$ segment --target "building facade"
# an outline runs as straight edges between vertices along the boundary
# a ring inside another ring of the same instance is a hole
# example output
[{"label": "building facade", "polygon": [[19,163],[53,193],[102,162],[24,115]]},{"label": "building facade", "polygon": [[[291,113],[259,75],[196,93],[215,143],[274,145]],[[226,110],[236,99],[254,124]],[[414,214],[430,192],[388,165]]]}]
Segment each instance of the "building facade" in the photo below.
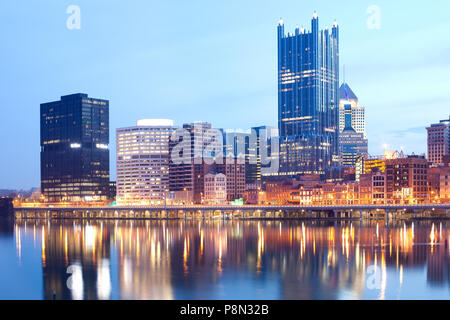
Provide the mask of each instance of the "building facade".
[{"label": "building facade", "polygon": [[429,201],[428,164],[427,159],[423,156],[413,156],[415,155],[403,158],[391,159],[386,159],[386,196],[388,203],[401,204],[405,204],[424,203]]},{"label": "building facade", "polygon": [[227,200],[230,202],[239,199],[243,199],[245,191],[246,182],[246,165],[244,161],[238,157],[228,157],[223,165],[216,164],[209,167],[212,168],[217,172],[224,174],[226,177],[227,186],[226,190],[227,194]]},{"label": "building facade", "polygon": [[174,129],[173,120],[159,119],[138,120],[136,126],[117,129],[116,136],[116,159],[117,179],[116,184],[117,202],[125,204],[162,204],[166,202],[169,190],[169,162],[170,158],[169,149],[169,141]]},{"label": "building facade", "polygon": [[[340,99],[339,108],[339,126],[340,132],[343,132],[346,126],[346,122],[345,117],[346,113],[350,112],[351,116],[351,126],[357,133],[361,133],[364,135],[364,139],[367,139],[366,133],[365,118],[365,107],[359,105],[359,102],[357,97],[347,83],[343,83],[339,90]],[[346,107],[350,110],[345,111]]]},{"label": "building facade", "polygon": [[439,195],[441,204],[442,203],[450,203],[450,164],[447,164],[441,168],[440,177],[440,181],[439,179],[440,184],[440,188]]},{"label": "building facade", "polygon": [[201,204],[204,197],[204,177],[210,170],[210,165],[216,163],[224,163],[223,150],[223,130],[212,128],[211,124],[206,122],[197,122],[195,123],[184,124],[182,128],[177,129],[169,144],[169,152],[171,155],[169,166],[169,188],[171,195],[171,200],[175,203],[190,203]]},{"label": "building facade", "polygon": [[204,203],[209,205],[224,204],[227,202],[227,177],[222,173],[209,172],[204,177],[204,189],[205,193],[204,198]]},{"label": "building facade", "polygon": [[279,161],[278,154],[279,150],[278,137],[278,129],[270,126],[261,126],[251,128],[251,133],[239,132],[228,132],[224,133],[224,154],[228,157],[237,157],[245,160],[246,184],[250,184],[261,183],[263,176],[278,175]]},{"label": "building facade", "polygon": [[443,164],[443,157],[446,155],[450,155],[450,116],[448,120],[443,120],[436,124],[432,124],[431,126],[427,128],[428,159],[431,162],[436,165],[440,165]]},{"label": "building facade", "polygon": [[278,124],[280,139],[280,175],[293,176],[300,174],[325,174],[333,170],[339,163],[338,137],[339,131],[339,29],[337,23],[330,29],[319,30],[319,17],[314,12],[310,33],[297,27],[294,34],[290,33],[285,34],[283,20],[278,25]]},{"label": "building facade", "polygon": [[378,171],[379,172],[374,172],[369,175],[372,177],[372,204],[386,204],[386,177],[385,173],[380,172]]},{"label": "building facade", "polygon": [[46,202],[77,202],[106,201],[109,196],[110,171],[109,156],[109,101],[91,98],[86,94],[74,94],[61,97],[60,101],[44,103],[40,107],[41,183],[41,189]]},{"label": "building facade", "polygon": [[368,141],[364,138],[364,134],[355,130],[352,126],[353,122],[353,113],[351,105],[345,105],[341,111],[344,117],[344,127],[342,131],[339,136],[339,142],[340,154],[342,162],[343,167],[356,167],[358,157],[366,157],[368,154]]}]

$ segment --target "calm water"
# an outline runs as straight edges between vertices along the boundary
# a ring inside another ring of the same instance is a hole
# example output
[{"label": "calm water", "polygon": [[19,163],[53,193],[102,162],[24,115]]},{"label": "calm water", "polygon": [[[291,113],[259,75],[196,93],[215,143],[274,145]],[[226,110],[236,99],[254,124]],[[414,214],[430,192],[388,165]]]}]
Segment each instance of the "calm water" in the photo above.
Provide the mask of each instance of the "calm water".
[{"label": "calm water", "polygon": [[71,299],[450,299],[450,249],[447,245],[450,238],[450,224],[446,222],[409,222],[386,226],[381,222],[283,222],[265,221],[257,222],[113,221],[21,221],[12,226],[0,228],[0,299]]}]

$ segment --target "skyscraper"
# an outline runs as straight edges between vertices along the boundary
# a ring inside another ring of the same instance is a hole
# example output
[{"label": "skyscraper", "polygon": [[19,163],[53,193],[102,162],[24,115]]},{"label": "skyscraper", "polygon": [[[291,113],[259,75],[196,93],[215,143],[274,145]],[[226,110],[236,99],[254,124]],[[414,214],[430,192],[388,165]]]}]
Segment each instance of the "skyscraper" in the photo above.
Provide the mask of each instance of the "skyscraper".
[{"label": "skyscraper", "polygon": [[172,120],[160,119],[147,119],[137,121],[136,126],[117,129],[117,180],[116,184],[117,192],[117,203],[144,204],[164,204],[169,190],[169,162],[170,158],[169,149],[169,140],[174,129]]},{"label": "skyscraper", "polygon": [[339,29],[336,21],[331,29],[319,30],[319,18],[314,12],[310,33],[303,28],[296,28],[294,33],[285,34],[282,19],[278,26],[278,123],[280,138],[280,175],[291,176],[310,173],[327,174],[339,164],[338,138],[339,122]]},{"label": "skyscraper", "polygon": [[351,105],[345,105],[344,109],[341,110],[344,116],[344,127],[339,137],[339,141],[340,153],[343,167],[356,167],[356,162],[359,157],[368,155],[368,141],[364,138],[364,134],[355,130],[352,126],[353,120],[352,122],[353,116],[352,109]]},{"label": "skyscraper", "polygon": [[450,116],[448,120],[443,120],[436,124],[432,124],[431,126],[427,128],[428,140],[427,138],[428,148],[428,161],[429,161],[437,165],[443,164],[443,157],[446,155],[450,155]]},{"label": "skyscraper", "polygon": [[60,101],[45,103],[40,105],[41,149],[41,189],[47,201],[52,202],[69,201],[73,202],[84,201],[103,201],[107,199],[110,192],[109,183],[110,172],[109,165],[109,101],[99,99],[89,98],[87,94],[79,93],[61,97]]},{"label": "skyscraper", "polygon": [[351,127],[358,133],[362,133],[365,139],[367,138],[366,134],[365,121],[365,107],[359,105],[359,101],[357,97],[348,84],[344,82],[341,86],[339,90],[340,99],[339,108],[339,126],[340,132],[343,132],[345,125],[345,107],[349,106],[351,114]]}]

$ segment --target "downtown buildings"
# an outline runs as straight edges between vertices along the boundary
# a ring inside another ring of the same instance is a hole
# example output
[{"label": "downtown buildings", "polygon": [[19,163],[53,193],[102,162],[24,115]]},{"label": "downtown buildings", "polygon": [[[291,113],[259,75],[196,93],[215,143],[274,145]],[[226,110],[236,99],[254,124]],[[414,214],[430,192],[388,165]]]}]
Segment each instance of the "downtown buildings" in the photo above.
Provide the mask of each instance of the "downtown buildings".
[{"label": "downtown buildings", "polygon": [[[278,130],[280,144],[272,144],[273,128],[267,126],[255,127],[249,132],[226,132],[221,129],[214,129],[209,122],[188,123],[177,129],[172,123],[156,120],[139,121],[135,127],[117,129],[117,203],[140,204],[200,204],[212,201],[209,191],[219,189],[207,184],[213,182],[218,186],[226,181],[225,193],[215,193],[227,202],[244,199],[256,199],[257,203],[282,199],[287,203],[298,201],[304,205],[323,198],[306,179],[320,177],[312,184],[323,185],[322,191],[327,195],[326,202],[345,201],[333,194],[351,193],[359,187],[359,195],[349,198],[380,203],[391,201],[425,201],[438,198],[439,190],[446,190],[446,176],[437,167],[414,167],[413,160],[402,160],[391,169],[388,159],[373,159],[368,156],[365,126],[365,111],[347,82],[338,87],[339,75],[339,29],[336,23],[331,29],[319,30],[318,17],[314,14],[311,33],[297,27],[294,34],[285,34],[283,21],[278,26],[279,99]],[[113,185],[99,183],[98,178],[109,177],[108,140],[101,139],[108,128],[107,111],[109,102],[78,94],[62,97],[60,101],[42,105],[42,189],[48,201],[105,201]],[[443,157],[449,152],[449,119],[428,127],[429,160],[437,166],[442,166]],[[206,175],[225,176],[225,180],[212,180]],[[84,169],[84,176],[77,177],[76,167]],[[279,157],[280,163],[272,170],[267,170]],[[285,182],[295,177],[296,182]],[[418,173],[409,169],[427,171]],[[81,141],[84,135],[91,138]]]},{"label": "downtown buildings", "polygon": [[339,164],[339,150],[338,146],[339,126],[339,29],[337,23],[330,29],[319,30],[319,17],[314,12],[310,33],[297,27],[294,34],[290,33],[286,34],[282,19],[278,25],[278,123],[280,139],[280,176],[293,176],[303,174],[317,174],[329,176]]},{"label": "downtown buildings", "polygon": [[205,176],[211,169],[205,165],[214,163],[216,156],[220,162],[223,158],[223,135],[222,130],[212,128],[211,124],[206,122],[188,123],[176,130],[169,144],[169,151],[171,155],[169,166],[169,185],[170,197],[173,202],[190,204],[197,203],[202,203],[205,194],[204,185]]},{"label": "downtown buildings", "polygon": [[62,100],[40,104],[40,128],[41,134],[40,138],[41,154],[41,191],[47,202],[80,202],[105,201],[113,196],[110,193],[109,140],[109,101],[100,99],[91,98],[86,94],[79,93],[60,97]]},{"label": "downtown buildings", "polygon": [[278,129],[270,126],[260,126],[251,128],[250,132],[237,132],[233,131],[224,133],[224,153],[227,158],[234,157],[245,160],[245,168],[246,172],[245,181],[246,185],[260,186],[264,178],[270,177],[278,175],[279,163],[279,146]]},{"label": "downtown buildings", "polygon": [[[169,167],[169,180],[170,202],[175,203],[188,203],[201,204],[214,202],[210,194],[221,195],[218,201],[223,202],[223,198],[229,202],[242,198],[245,190],[246,168],[245,160],[243,155],[232,152],[231,142],[227,144],[227,136],[222,129],[212,128],[211,124],[206,122],[197,122],[184,125],[175,131],[169,145],[171,157]],[[243,138],[241,150],[245,150]],[[225,190],[221,187],[222,183],[226,186]]]},{"label": "downtown buildings", "polygon": [[200,122],[185,124],[180,128],[175,127],[172,120],[156,119],[138,120],[137,126],[117,129],[117,203],[129,205],[138,204],[144,205],[216,203],[212,195],[216,195],[220,201],[230,202],[243,197],[245,189],[245,163],[236,157],[229,156],[224,159],[223,130],[212,128],[210,123]]},{"label": "downtown buildings", "polygon": [[341,205],[370,204],[405,204],[438,203],[440,199],[436,192],[430,185],[429,167],[426,157],[412,155],[400,158],[379,160],[383,163],[383,170],[373,167],[371,171],[362,173],[358,182],[353,179],[339,182],[331,182],[321,181],[320,177],[312,175],[301,176],[297,179],[291,179],[283,181],[267,183],[265,189],[261,191],[260,197],[264,199],[263,204],[290,205]]}]

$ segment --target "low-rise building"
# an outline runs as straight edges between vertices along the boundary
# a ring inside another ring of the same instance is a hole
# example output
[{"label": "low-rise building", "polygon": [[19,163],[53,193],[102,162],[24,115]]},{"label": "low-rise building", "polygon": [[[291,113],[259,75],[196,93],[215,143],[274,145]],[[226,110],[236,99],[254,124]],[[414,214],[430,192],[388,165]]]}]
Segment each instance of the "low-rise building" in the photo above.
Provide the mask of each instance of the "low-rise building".
[{"label": "low-rise building", "polygon": [[385,173],[379,172],[373,172],[369,175],[371,175],[372,181],[371,190],[372,188],[371,200],[370,204],[385,204],[386,202],[386,177]]},{"label": "low-rise building", "polygon": [[450,155],[448,156],[444,156],[442,160],[443,164],[443,165],[439,167],[440,171],[439,172],[439,194],[440,202],[443,203],[450,203]]},{"label": "low-rise building", "polygon": [[225,174],[221,173],[210,172],[204,176],[204,188],[205,192],[204,197],[204,203],[208,205],[227,204],[227,178]]},{"label": "low-rise building", "polygon": [[388,203],[397,204],[406,204],[425,203],[428,199],[428,163],[424,156],[411,155],[404,158],[390,159],[386,159],[386,195]]}]

